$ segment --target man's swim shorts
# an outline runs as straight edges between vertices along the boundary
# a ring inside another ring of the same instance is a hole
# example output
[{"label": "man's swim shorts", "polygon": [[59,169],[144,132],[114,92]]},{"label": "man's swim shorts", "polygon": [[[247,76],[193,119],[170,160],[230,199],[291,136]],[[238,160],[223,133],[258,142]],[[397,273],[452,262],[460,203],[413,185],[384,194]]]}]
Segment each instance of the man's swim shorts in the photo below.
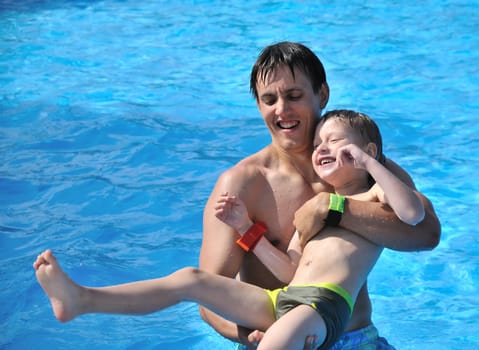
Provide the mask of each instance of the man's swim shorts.
[{"label": "man's swim shorts", "polygon": [[[349,332],[343,333],[338,341],[334,345],[330,350],[396,350],[393,346],[389,344],[385,338],[379,336],[377,328],[373,325],[368,325],[370,326]],[[246,350],[248,349],[244,346],[239,343],[236,350]]]},{"label": "man's swim shorts", "polygon": [[379,336],[378,329],[372,324],[366,327],[352,331],[344,333],[331,349],[332,350],[396,350],[392,345],[391,346],[385,338]]}]

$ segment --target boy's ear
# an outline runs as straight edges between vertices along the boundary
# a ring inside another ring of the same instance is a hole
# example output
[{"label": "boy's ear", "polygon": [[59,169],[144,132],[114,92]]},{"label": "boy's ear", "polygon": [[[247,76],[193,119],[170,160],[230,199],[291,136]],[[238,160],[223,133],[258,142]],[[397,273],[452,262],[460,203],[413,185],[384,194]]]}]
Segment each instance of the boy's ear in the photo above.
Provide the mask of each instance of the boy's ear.
[{"label": "boy's ear", "polygon": [[376,158],[377,156],[377,147],[375,143],[371,142],[370,141],[366,147],[366,153],[370,155],[371,157]]}]

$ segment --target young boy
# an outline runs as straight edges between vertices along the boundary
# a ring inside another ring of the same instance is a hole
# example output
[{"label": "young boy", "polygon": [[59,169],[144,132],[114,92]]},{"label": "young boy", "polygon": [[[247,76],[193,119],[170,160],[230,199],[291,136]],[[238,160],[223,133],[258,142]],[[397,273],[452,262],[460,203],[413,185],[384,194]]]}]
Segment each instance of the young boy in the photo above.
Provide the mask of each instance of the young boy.
[{"label": "young boy", "polygon": [[[336,193],[331,195],[330,211],[325,228],[302,247],[299,233],[295,233],[286,254],[278,250],[262,236],[267,229],[259,223],[253,224],[241,200],[226,193],[218,200],[216,216],[236,229],[241,236],[237,243],[246,250],[253,252],[288,287],[270,291],[226,277],[210,274],[195,268],[184,268],[162,278],[99,288],[81,286],[73,282],[62,270],[49,250],[40,255],[34,265],[37,278],[50,299],[55,316],[61,321],[68,321],[81,314],[92,313],[142,314],[155,312],[182,301],[193,301],[203,305],[226,318],[246,327],[266,331],[257,349],[302,349],[306,338],[316,339],[320,350],[331,347],[344,330],[360,289],[383,249],[356,234],[336,227],[345,203],[345,197],[387,203],[404,222],[415,226],[424,216],[424,207],[418,196],[380,163],[383,158],[381,136],[375,123],[367,115],[343,110],[327,113],[318,124],[314,138],[313,167],[320,177],[334,187]],[[370,176],[377,183],[373,186]]]}]

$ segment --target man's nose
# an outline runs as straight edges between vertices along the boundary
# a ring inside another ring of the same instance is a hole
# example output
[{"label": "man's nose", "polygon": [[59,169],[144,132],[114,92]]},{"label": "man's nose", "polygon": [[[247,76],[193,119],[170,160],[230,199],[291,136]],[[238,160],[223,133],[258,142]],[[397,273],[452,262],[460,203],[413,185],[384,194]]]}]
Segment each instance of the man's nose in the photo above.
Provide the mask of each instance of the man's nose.
[{"label": "man's nose", "polygon": [[289,107],[288,102],[286,99],[282,98],[278,98],[277,102],[276,103],[276,114],[277,116],[281,116],[287,113]]}]

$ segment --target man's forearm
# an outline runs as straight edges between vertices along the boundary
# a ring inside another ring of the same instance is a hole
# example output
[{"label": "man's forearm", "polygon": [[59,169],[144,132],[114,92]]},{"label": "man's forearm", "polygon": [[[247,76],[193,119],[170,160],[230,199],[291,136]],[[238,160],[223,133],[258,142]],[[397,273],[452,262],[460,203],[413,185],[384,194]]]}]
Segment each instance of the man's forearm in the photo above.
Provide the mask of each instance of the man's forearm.
[{"label": "man's forearm", "polygon": [[414,251],[432,249],[439,243],[440,234],[441,230],[439,221],[429,200],[421,195],[421,199],[424,204],[426,212],[424,220],[415,226],[408,225],[398,219],[389,206],[378,202],[366,202],[348,199],[345,204],[345,211],[339,225],[360,235],[378,245],[391,249],[401,251]]},{"label": "man's forearm", "polygon": [[202,306],[199,306],[200,314],[203,320],[211,326],[217,332],[224,337],[232,341],[237,342],[244,344],[248,344],[248,335],[251,331],[237,325],[231,321],[227,320],[208,309]]}]

